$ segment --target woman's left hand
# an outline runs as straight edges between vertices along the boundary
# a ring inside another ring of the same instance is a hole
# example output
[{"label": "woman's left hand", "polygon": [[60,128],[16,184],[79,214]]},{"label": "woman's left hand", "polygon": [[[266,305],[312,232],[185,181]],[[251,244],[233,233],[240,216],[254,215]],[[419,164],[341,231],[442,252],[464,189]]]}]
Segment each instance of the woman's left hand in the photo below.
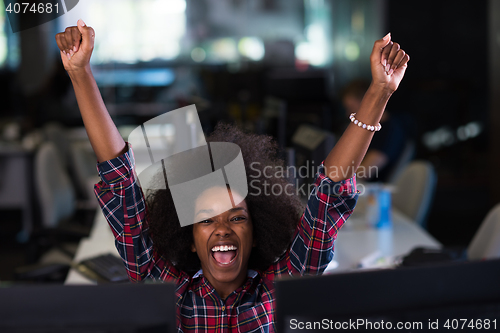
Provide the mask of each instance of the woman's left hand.
[{"label": "woman's left hand", "polygon": [[383,38],[375,42],[370,58],[372,75],[372,83],[384,89],[388,90],[392,93],[397,89],[405,73],[410,56],[401,49],[399,44],[391,41],[391,37],[390,33]]}]

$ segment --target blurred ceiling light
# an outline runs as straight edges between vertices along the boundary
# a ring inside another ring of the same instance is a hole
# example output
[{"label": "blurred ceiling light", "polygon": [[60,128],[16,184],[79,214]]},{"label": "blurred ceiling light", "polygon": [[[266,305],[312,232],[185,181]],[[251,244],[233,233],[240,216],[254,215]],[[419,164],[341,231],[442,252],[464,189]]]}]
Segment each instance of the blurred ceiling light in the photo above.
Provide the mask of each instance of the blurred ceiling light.
[{"label": "blurred ceiling light", "polygon": [[422,139],[424,144],[428,149],[432,150],[436,150],[440,147],[440,143],[435,139],[437,138],[433,135],[434,134],[429,132],[424,134]]},{"label": "blurred ceiling light", "polygon": [[451,129],[447,127],[443,127],[443,128],[438,130],[436,133],[437,137],[438,135],[438,140],[442,145],[447,146],[451,146],[455,141],[454,135]]},{"label": "blurred ceiling light", "polygon": [[306,35],[308,40],[314,43],[323,43],[326,39],[325,33],[321,25],[319,24],[310,24],[306,29]]},{"label": "blurred ceiling light", "polygon": [[324,28],[321,24],[313,23],[306,27],[305,34],[307,41],[297,43],[295,47],[295,55],[298,60],[306,61],[310,64],[314,66],[323,66],[327,64],[328,60],[328,43]]},{"label": "blurred ceiling light", "polygon": [[200,47],[197,47],[192,50],[191,55],[192,60],[199,63],[199,62],[203,62],[206,58],[206,53],[204,49]]},{"label": "blurred ceiling light", "polygon": [[310,51],[310,44],[306,42],[301,42],[297,44],[295,48],[295,55],[297,59],[302,60],[307,60],[309,59]]},{"label": "blurred ceiling light", "polygon": [[264,44],[260,38],[252,37],[245,37],[241,38],[238,44],[238,49],[240,54],[252,60],[257,61],[262,60],[265,54]]},{"label": "blurred ceiling light", "polygon": [[423,142],[428,149],[433,150],[437,150],[444,146],[450,146],[455,143],[455,139],[453,131],[447,126],[443,126],[432,132],[428,132],[423,135]]},{"label": "blurred ceiling light", "polygon": [[213,42],[212,47],[211,53],[214,55],[217,60],[227,61],[229,62],[237,60],[238,56],[237,49],[235,41],[231,38],[222,38]]},{"label": "blurred ceiling light", "polygon": [[464,141],[468,139],[468,133],[466,131],[464,126],[460,126],[457,130],[457,137],[460,141]]},{"label": "blurred ceiling light", "polygon": [[358,44],[355,41],[351,41],[346,44],[344,51],[346,59],[350,61],[354,61],[358,59],[360,54],[360,49]]},{"label": "blurred ceiling light", "polygon": [[468,136],[471,138],[473,138],[479,135],[482,131],[482,127],[480,123],[476,122],[469,122],[465,127],[466,131],[468,132]]},{"label": "blurred ceiling light", "polygon": [[482,131],[482,127],[481,123],[477,122],[471,122],[463,126],[460,126],[457,130],[457,138],[462,141],[464,141],[471,138],[477,137]]},{"label": "blurred ceiling light", "polygon": [[327,53],[325,48],[320,45],[310,43],[306,42],[301,42],[296,45],[295,51],[295,55],[297,59],[309,62],[312,65],[317,66],[321,66],[326,64],[327,58]]},{"label": "blurred ceiling light", "polygon": [[447,126],[441,127],[434,131],[428,132],[423,135],[423,141],[426,146],[431,150],[436,150],[442,147],[446,146],[450,146],[456,143],[456,139],[460,141],[465,141],[472,138],[479,136],[483,130],[483,125],[479,122],[471,122],[463,126],[458,127],[456,131],[456,138],[453,131]]}]

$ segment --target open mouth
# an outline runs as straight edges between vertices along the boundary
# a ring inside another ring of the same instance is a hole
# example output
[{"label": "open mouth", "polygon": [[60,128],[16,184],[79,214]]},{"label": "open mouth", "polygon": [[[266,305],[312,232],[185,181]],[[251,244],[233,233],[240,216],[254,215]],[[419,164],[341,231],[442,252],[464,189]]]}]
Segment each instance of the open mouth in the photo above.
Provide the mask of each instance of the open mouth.
[{"label": "open mouth", "polygon": [[215,246],[211,249],[212,255],[212,256],[216,262],[222,265],[228,265],[232,263],[236,259],[238,250],[236,246],[232,245],[221,245],[219,246]]}]

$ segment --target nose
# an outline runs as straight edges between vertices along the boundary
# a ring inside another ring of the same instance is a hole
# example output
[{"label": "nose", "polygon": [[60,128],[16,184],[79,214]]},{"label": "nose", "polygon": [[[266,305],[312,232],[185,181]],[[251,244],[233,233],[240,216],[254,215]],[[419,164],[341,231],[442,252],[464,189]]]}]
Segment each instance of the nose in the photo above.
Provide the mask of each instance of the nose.
[{"label": "nose", "polygon": [[233,232],[228,222],[219,220],[216,224],[216,228],[214,232],[216,236],[221,237],[227,237]]}]

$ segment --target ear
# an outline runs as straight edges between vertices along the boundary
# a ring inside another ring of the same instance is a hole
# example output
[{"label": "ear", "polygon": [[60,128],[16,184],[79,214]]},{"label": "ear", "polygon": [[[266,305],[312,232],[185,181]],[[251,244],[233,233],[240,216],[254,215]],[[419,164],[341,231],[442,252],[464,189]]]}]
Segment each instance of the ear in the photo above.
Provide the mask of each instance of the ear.
[{"label": "ear", "polygon": [[193,252],[197,252],[194,242],[193,244],[192,242],[191,247],[191,251]]}]

